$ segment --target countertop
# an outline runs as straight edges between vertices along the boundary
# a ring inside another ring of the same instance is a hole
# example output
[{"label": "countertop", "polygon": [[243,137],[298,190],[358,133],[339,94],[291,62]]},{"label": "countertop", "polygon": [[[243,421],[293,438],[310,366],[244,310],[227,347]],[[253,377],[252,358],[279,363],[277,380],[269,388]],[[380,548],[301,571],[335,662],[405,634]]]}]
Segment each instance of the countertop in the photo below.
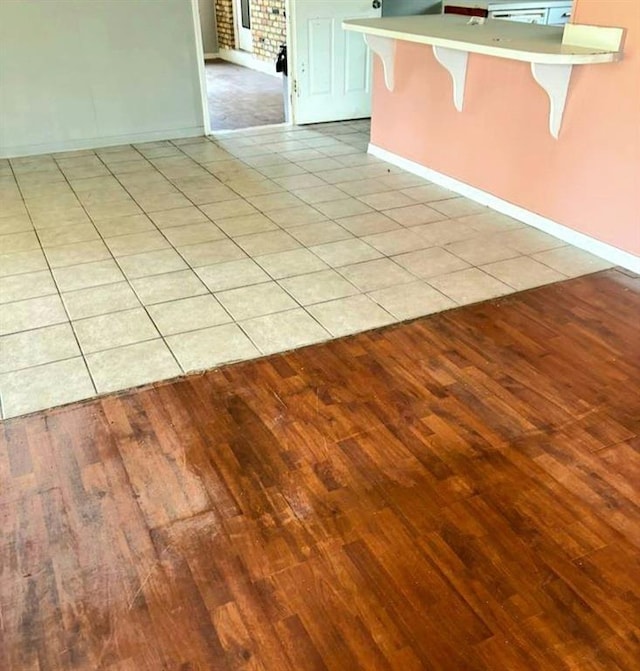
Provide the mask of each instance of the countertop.
[{"label": "countertop", "polygon": [[471,24],[468,17],[452,15],[428,15],[421,16],[352,20],[345,21],[342,26],[347,30],[375,36],[465,51],[521,61],[562,65],[612,62],[620,58],[617,52],[589,47],[563,44],[564,29],[560,27],[512,22],[488,19],[482,24]]}]

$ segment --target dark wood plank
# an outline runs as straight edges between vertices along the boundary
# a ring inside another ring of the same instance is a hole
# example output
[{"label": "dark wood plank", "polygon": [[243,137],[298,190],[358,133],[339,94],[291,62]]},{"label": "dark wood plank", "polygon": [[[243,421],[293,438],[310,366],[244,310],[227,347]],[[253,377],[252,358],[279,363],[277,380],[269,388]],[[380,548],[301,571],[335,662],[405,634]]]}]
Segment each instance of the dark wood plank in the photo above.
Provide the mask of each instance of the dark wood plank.
[{"label": "dark wood plank", "polygon": [[640,278],[614,270],[285,354],[5,422],[0,427],[0,668],[10,671],[89,670],[341,671],[349,670],[528,671],[636,671],[640,653]]}]

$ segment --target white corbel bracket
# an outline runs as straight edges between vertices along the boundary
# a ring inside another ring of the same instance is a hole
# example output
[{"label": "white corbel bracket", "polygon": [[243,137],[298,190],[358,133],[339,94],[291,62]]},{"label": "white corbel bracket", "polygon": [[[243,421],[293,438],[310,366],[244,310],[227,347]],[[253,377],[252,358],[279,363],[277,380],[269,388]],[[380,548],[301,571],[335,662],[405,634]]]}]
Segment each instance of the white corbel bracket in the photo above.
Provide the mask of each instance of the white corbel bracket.
[{"label": "white corbel bracket", "polygon": [[363,34],[365,42],[373,52],[379,56],[383,64],[385,84],[388,90],[392,92],[395,86],[395,64],[396,40],[394,39],[367,34]]},{"label": "white corbel bracket", "polygon": [[437,46],[433,45],[433,52],[436,59],[450,74],[453,82],[453,98],[455,107],[460,113],[463,109],[465,87],[469,52]]},{"label": "white corbel bracket", "polygon": [[549,127],[551,135],[556,139],[558,139],[563,117],[572,70],[572,64],[546,64],[531,62],[531,68],[532,74],[536,82],[544,89],[548,96],[550,101],[550,106]]}]

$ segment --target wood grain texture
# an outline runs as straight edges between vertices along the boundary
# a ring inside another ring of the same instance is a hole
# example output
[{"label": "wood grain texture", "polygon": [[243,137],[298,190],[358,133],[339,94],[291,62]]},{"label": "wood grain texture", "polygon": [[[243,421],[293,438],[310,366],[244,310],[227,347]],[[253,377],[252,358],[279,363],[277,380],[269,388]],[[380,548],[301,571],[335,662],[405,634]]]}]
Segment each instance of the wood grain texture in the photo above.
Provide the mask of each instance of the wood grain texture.
[{"label": "wood grain texture", "polygon": [[81,670],[406,671],[632,671],[638,669],[640,645],[640,280],[632,275],[610,271],[404,324],[148,388],[5,422],[0,428],[0,668],[10,671]]}]

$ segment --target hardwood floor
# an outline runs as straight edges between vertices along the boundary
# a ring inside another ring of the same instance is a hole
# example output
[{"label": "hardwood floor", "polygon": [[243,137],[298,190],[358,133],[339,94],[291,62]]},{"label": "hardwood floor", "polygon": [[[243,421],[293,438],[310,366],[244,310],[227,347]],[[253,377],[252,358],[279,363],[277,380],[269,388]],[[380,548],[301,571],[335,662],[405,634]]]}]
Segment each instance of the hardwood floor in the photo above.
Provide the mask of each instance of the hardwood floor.
[{"label": "hardwood floor", "polygon": [[609,271],[499,300],[129,393],[5,422],[0,429],[0,669],[25,671],[58,669],[310,671],[321,670],[637,671],[640,648],[640,279],[617,271]]}]

